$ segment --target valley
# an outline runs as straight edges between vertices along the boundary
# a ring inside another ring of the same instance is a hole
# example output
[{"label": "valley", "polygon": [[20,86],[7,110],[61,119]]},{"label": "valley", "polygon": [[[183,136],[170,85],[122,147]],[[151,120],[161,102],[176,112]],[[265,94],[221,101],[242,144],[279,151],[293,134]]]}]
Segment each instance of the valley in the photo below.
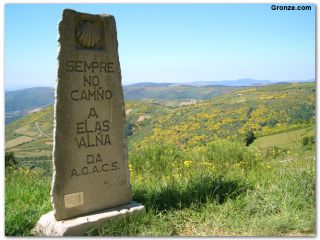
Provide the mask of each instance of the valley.
[{"label": "valley", "polygon": [[[88,232],[87,235],[138,236],[225,236],[314,236],[315,230],[315,83],[290,83],[236,88],[208,99],[178,98],[150,98],[142,100],[126,100],[126,132],[129,151],[129,163],[130,177],[133,190],[133,199],[144,204],[147,210],[145,215],[119,220]],[[52,169],[52,159],[53,106],[51,105],[39,111],[29,113],[24,117],[7,125],[5,129],[5,152],[13,152],[22,167],[6,174],[6,198],[11,204],[6,206],[6,225],[14,226],[5,230],[8,235],[29,235],[32,227],[39,216],[51,209],[49,193]],[[108,123],[99,122],[98,126],[87,126],[82,122],[77,129],[82,133],[83,140],[79,140],[80,145],[93,143],[84,137],[86,131],[107,129]],[[30,207],[29,191],[39,195],[37,202]],[[101,170],[110,171],[115,167],[111,165]],[[30,216],[29,221],[22,220],[25,213]],[[250,135],[252,143],[245,145]],[[18,226],[12,223],[19,221]]]}]

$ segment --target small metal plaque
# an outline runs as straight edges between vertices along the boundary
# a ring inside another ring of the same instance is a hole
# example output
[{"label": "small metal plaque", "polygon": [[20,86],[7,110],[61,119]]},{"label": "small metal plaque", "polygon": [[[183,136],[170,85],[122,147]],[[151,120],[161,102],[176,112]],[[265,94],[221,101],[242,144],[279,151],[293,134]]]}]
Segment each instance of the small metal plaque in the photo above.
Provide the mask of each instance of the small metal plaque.
[{"label": "small metal plaque", "polygon": [[80,206],[84,204],[83,193],[84,192],[77,192],[79,193],[67,194],[69,195],[64,195],[65,208],[70,208]]}]

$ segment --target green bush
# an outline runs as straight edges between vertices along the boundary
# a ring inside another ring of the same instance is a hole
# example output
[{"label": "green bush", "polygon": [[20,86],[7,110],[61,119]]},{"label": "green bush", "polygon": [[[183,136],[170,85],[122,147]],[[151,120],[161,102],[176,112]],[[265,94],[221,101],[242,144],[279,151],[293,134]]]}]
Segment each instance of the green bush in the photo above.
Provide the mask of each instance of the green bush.
[{"label": "green bush", "polygon": [[250,130],[246,132],[245,138],[245,142],[246,146],[248,146],[253,143],[256,138],[254,135],[253,131],[251,130]]},{"label": "green bush", "polygon": [[9,170],[16,169],[17,169],[19,165],[19,161],[15,158],[15,156],[13,152],[6,152],[5,155],[5,166],[6,170],[11,169]]},{"label": "green bush", "polygon": [[234,142],[224,140],[226,141],[219,141],[210,143],[204,148],[202,153],[204,158],[210,161],[223,172],[227,170],[225,165],[231,165],[237,163],[244,167],[247,171],[248,170],[256,166],[258,160],[253,152],[249,149],[245,147],[239,142]]},{"label": "green bush", "polygon": [[278,158],[282,158],[288,153],[289,149],[285,147],[281,147],[274,146],[267,148],[267,150],[266,150],[264,155],[265,159],[273,160],[274,159]]},{"label": "green bush", "polygon": [[181,163],[182,159],[181,152],[179,149],[172,145],[166,144],[151,144],[143,148],[135,149],[130,153],[129,157],[129,161],[132,165],[137,173],[142,174],[148,173],[149,175],[156,176],[167,175],[172,172],[172,163]]},{"label": "green bush", "polygon": [[305,146],[309,144],[309,137],[304,137],[302,140],[302,145]]},{"label": "green bush", "polygon": [[313,144],[315,143],[315,136],[310,136],[309,139],[310,139],[309,142]]},{"label": "green bush", "polygon": [[305,136],[302,140],[302,145],[305,147],[309,146],[308,147],[310,148],[315,142],[315,137],[313,136]]}]

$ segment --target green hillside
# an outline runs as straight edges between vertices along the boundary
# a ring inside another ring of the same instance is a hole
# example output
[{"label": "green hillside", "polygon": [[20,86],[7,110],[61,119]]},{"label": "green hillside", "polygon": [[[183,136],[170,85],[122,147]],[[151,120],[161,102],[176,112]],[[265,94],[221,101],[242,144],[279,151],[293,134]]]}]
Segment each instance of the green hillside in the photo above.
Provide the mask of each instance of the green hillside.
[{"label": "green hillside", "polygon": [[[244,88],[209,99],[196,101],[173,99],[134,101],[126,101],[126,131],[129,143],[129,163],[130,177],[133,190],[133,199],[145,205],[146,214],[119,219],[88,231],[86,235],[101,236],[268,236],[314,236],[316,227],[315,162],[315,83],[296,83]],[[49,192],[51,179],[51,165],[53,110],[52,105],[38,112],[33,113],[6,126],[5,152],[13,152],[23,167],[16,168],[11,166],[6,168],[5,197],[6,206],[5,229],[6,235],[13,236],[30,235],[30,231],[40,216],[51,209]],[[249,131],[257,138],[247,147],[244,140],[249,136]]]},{"label": "green hillside", "polygon": [[173,85],[158,85],[152,86],[154,85],[146,86],[134,85],[124,86],[124,95],[126,100],[130,100],[153,99],[168,99],[172,100],[179,99],[209,99],[213,97],[234,91],[235,89],[239,89],[241,87],[217,86],[191,86],[177,85],[179,86]]},{"label": "green hillside", "polygon": [[[216,97],[210,100],[200,101],[196,104],[182,107],[166,107],[166,114],[158,114],[151,117],[142,122],[135,123],[133,127],[133,133],[130,138],[137,146],[147,144],[150,142],[169,142],[183,147],[197,145],[219,139],[242,139],[245,135],[247,131],[252,130],[255,136],[259,137],[278,133],[296,129],[306,128],[315,124],[315,84],[311,83],[299,84],[272,85],[261,87],[253,87],[246,89],[235,91],[231,93]],[[125,106],[133,111],[140,111],[139,115],[148,115],[148,112],[153,111],[153,107],[147,104],[135,103],[129,103]],[[142,110],[142,105],[145,109],[143,114]],[[141,139],[141,142],[134,139]],[[130,113],[127,118],[130,119]]]},{"label": "green hillside", "polygon": [[[309,83],[296,84],[272,85],[242,89],[207,100],[196,101],[170,100],[126,101],[126,113],[127,119],[126,130],[129,142],[129,147],[138,147],[146,145],[150,142],[162,142],[171,143],[181,147],[202,145],[208,142],[220,139],[243,139],[247,130],[252,130],[257,138],[255,146],[259,146],[260,137],[289,131],[297,129],[311,129],[308,133],[301,130],[301,134],[294,139],[299,141],[306,135],[314,135],[315,115],[315,83]],[[33,113],[6,126],[5,132],[6,150],[13,151],[18,158],[29,163],[29,159],[50,159],[52,148],[53,107],[49,106],[41,111]],[[282,144],[275,140],[268,143],[268,145]]]}]

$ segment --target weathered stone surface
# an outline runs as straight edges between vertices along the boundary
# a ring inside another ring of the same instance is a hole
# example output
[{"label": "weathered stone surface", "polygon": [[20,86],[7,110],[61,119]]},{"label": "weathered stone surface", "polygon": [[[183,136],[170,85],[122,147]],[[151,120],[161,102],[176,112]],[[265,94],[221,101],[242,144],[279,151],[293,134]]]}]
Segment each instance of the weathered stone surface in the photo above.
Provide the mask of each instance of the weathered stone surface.
[{"label": "weathered stone surface", "polygon": [[63,11],[63,18],[59,25],[59,36],[60,49],[58,57],[59,61],[55,108],[55,124],[53,157],[54,169],[51,195],[54,208],[54,215],[57,221],[129,203],[132,198],[128,167],[127,148],[124,129],[125,121],[125,116],[118,49],[115,20],[112,15],[95,15],[80,13],[68,9]]},{"label": "weathered stone surface", "polygon": [[131,214],[140,213],[145,211],[144,206],[133,201],[129,204],[125,205],[119,207],[113,208],[103,211],[98,212],[84,216],[71,219],[58,221],[55,219],[53,211],[46,214],[41,217],[36,226],[32,231],[32,235],[43,236],[82,236],[92,227],[98,227],[102,224],[106,224],[106,222],[112,219]]}]

